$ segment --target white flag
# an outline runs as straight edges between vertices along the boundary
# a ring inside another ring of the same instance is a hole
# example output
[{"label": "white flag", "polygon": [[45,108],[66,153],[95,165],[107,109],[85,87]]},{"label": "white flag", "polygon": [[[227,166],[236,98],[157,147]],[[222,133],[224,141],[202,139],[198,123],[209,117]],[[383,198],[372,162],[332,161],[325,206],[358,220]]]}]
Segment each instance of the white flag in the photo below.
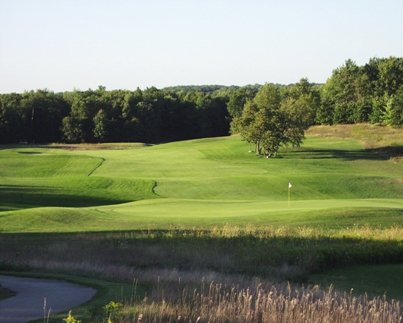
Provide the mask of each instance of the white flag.
[{"label": "white flag", "polygon": [[290,183],[289,182],[288,188],[292,188],[292,184]]}]

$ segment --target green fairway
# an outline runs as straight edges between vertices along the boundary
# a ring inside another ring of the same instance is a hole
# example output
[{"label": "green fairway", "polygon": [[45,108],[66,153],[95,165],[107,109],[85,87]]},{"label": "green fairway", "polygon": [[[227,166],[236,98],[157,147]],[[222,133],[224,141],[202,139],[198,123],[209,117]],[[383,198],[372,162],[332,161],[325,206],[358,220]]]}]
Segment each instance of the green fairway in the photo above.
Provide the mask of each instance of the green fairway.
[{"label": "green fairway", "polygon": [[[340,228],[357,224],[389,225],[402,223],[403,193],[403,164],[391,161],[372,150],[365,150],[359,142],[352,140],[309,137],[300,149],[283,149],[277,158],[266,159],[248,152],[248,145],[237,136],[229,137],[195,140],[129,149],[67,150],[48,148],[32,148],[4,149],[0,151],[0,224],[2,232],[95,231],[141,229],[147,228],[164,229],[179,225],[186,227],[207,227],[229,223],[239,225],[250,223],[278,226],[320,225],[329,228]],[[288,202],[288,182],[292,183]],[[380,212],[384,217],[376,216]]]}]

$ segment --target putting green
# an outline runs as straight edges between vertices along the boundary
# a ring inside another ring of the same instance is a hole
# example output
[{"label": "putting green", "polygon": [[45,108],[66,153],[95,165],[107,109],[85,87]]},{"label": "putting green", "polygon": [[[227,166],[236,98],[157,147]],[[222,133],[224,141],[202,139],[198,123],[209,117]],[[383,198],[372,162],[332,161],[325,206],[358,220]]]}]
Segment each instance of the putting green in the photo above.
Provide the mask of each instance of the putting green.
[{"label": "putting green", "polygon": [[278,227],[319,226],[326,229],[338,229],[356,225],[372,224],[380,226],[403,225],[403,199],[377,199],[321,200],[291,201],[290,205],[285,201],[278,202],[264,201],[195,200],[173,199],[159,199],[155,200],[147,200],[116,205],[82,208],[38,208],[0,213],[0,223],[3,231],[14,232],[56,232],[122,230],[126,230],[188,228],[208,228],[214,226],[222,226],[228,223],[241,226],[251,224],[257,227]]}]

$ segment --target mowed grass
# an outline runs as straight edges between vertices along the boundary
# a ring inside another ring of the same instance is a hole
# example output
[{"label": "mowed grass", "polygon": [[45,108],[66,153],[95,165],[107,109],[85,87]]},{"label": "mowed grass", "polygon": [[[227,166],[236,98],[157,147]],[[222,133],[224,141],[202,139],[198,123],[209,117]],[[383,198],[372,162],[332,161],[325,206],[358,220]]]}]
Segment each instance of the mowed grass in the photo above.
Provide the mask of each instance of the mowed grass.
[{"label": "mowed grass", "polygon": [[94,157],[82,155],[75,155],[63,150],[29,148],[31,149],[11,149],[0,150],[0,211],[14,210],[48,206],[75,207],[81,207],[120,203],[153,197],[152,188],[156,184],[152,181],[139,179],[115,179],[111,177],[99,177],[91,176],[92,172],[102,165],[105,160],[101,157]]},{"label": "mowed grass", "polygon": [[[248,152],[249,146],[237,136],[186,141],[129,149],[66,150],[50,148],[20,148],[0,150],[0,227],[3,232],[106,231],[112,230],[151,229],[168,229],[174,226],[206,228],[227,223],[238,225],[250,223],[274,226],[286,226],[317,225],[332,229],[359,224],[387,225],[402,224],[403,163],[390,160],[378,151],[365,149],[360,141],[340,138],[325,138],[309,136],[300,149],[282,149],[277,158],[266,159]],[[288,182],[293,184],[288,202]]]}]

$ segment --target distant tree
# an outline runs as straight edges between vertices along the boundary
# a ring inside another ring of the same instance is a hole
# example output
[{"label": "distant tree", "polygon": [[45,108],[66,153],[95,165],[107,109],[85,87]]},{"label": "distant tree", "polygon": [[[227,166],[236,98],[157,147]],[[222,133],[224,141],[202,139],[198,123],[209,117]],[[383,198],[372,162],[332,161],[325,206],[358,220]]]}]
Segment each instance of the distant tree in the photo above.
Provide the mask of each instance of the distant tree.
[{"label": "distant tree", "polygon": [[15,137],[12,133],[12,129],[11,116],[8,109],[5,106],[1,97],[0,98],[0,143],[9,143],[14,141]]},{"label": "distant tree", "polygon": [[385,111],[387,105],[391,106],[391,103],[388,103],[389,100],[394,100],[392,98],[403,84],[403,58],[391,57],[387,58],[373,58],[363,67],[369,79],[371,88],[372,111],[370,115],[370,122],[374,123],[378,123],[382,122]]},{"label": "distant tree", "polygon": [[29,128],[25,126],[22,112],[20,108],[22,98],[20,94],[14,93],[6,94],[0,95],[0,143],[16,143],[20,141],[28,139],[29,132]]},{"label": "distant tree", "polygon": [[386,104],[382,116],[382,120],[386,125],[391,126],[399,126],[403,125],[403,86],[401,86],[397,92],[386,100]]},{"label": "distant tree", "polygon": [[286,87],[282,89],[282,97],[281,104],[283,108],[290,107],[286,110],[292,111],[296,118],[298,117],[303,124],[306,129],[310,126],[315,125],[315,119],[317,111],[320,105],[320,94],[319,89],[310,83],[307,78],[302,78],[299,82],[291,86]]},{"label": "distant tree", "polygon": [[381,59],[376,60],[376,63],[378,71],[378,77],[375,83],[375,88],[379,95],[386,94],[390,96],[395,94],[403,83],[403,58],[399,58],[391,56],[392,57]]},{"label": "distant tree", "polygon": [[[286,130],[287,125],[284,114],[277,108],[267,106],[265,107],[261,107],[257,113],[256,113],[254,126],[256,127],[259,138],[258,142],[260,142],[261,147],[264,151],[267,156],[272,157],[270,156],[275,155],[280,147],[287,142],[286,134],[287,128]],[[256,152],[261,153],[260,148]]]},{"label": "distant tree", "polygon": [[370,115],[369,116],[369,122],[373,124],[379,123],[380,124],[383,122],[384,118],[385,107],[389,99],[389,95],[384,95],[380,97],[376,96],[372,97],[372,111]]},{"label": "distant tree", "polygon": [[93,103],[93,90],[89,90],[84,92],[76,91],[68,95],[70,100],[72,101],[70,113],[62,121],[62,129],[63,137],[66,142],[76,143],[83,142],[94,142],[93,138],[94,118],[99,109]]},{"label": "distant tree", "polygon": [[94,142],[94,118],[100,109],[108,109],[108,103],[106,99],[106,93],[105,88],[101,87],[96,91],[88,90],[83,92],[75,91],[69,95],[72,102],[71,110],[68,116],[63,119],[62,126],[62,131],[64,138],[67,142]]},{"label": "distant tree", "polygon": [[94,131],[93,129],[94,137],[96,138],[101,142],[105,142],[108,138],[109,122],[110,122],[105,111],[102,109],[100,109],[94,118]]},{"label": "distant tree", "polygon": [[315,110],[312,102],[309,96],[303,95],[297,100],[290,98],[282,102],[280,110],[282,116],[283,128],[284,126],[283,143],[285,145],[289,144],[294,147],[299,147],[302,143],[304,136],[305,131],[312,125],[314,124],[315,115],[316,111]]},{"label": "distant tree", "polygon": [[204,94],[200,92],[197,94],[197,98],[195,104],[197,112],[197,122],[199,130],[198,137],[212,137],[228,135],[229,131],[229,126],[228,113],[225,99],[218,97],[214,97],[209,94]]},{"label": "distant tree", "polygon": [[73,143],[79,143],[84,142],[84,138],[85,136],[81,124],[81,120],[72,116],[68,116],[64,118],[63,117],[62,124],[63,140],[64,142]]},{"label": "distant tree", "polygon": [[263,151],[269,156],[275,155],[281,146],[290,145],[295,146],[299,146],[304,138],[304,132],[311,124],[315,113],[305,101],[307,99],[302,96],[297,100],[291,97],[281,102],[279,87],[273,84],[267,84],[260,89],[253,100],[247,101],[243,110],[241,117],[234,118],[231,127],[233,132],[238,131],[244,140],[255,145],[255,152],[260,155]]},{"label": "distant tree", "polygon": [[221,96],[225,95],[226,97],[227,93],[229,93],[239,88],[238,86],[233,86],[213,85],[191,85],[187,86],[180,86],[166,87],[161,90],[163,91],[174,92],[178,93],[179,92],[195,92],[193,93],[199,92],[216,96]]},{"label": "distant tree", "polygon": [[243,139],[245,140],[250,144],[255,144],[255,150],[256,154],[260,154],[261,151],[260,144],[262,134],[260,133],[258,128],[256,125],[256,115],[259,110],[258,106],[252,101],[247,101],[243,110],[241,117],[237,117],[233,119],[231,128],[232,128],[233,133],[239,132]]},{"label": "distant tree", "polygon": [[330,79],[328,79],[325,86],[323,88],[321,94],[321,102],[319,106],[316,111],[316,123],[324,125],[332,125],[334,118],[335,102],[336,98],[333,95],[333,91],[331,83],[333,81]]},{"label": "distant tree", "polygon": [[61,138],[60,128],[62,124],[62,119],[69,114],[69,105],[63,98],[63,94],[56,94],[46,89],[27,92],[22,93],[22,98],[20,108],[25,111],[24,113],[26,122],[30,129],[28,138],[30,142],[39,142],[43,143],[48,142],[59,142]]},{"label": "distant tree", "polygon": [[257,92],[257,90],[248,88],[246,87],[242,87],[229,94],[229,100],[227,104],[227,108],[228,112],[231,117],[232,118],[236,118],[241,116],[242,115],[242,111],[246,103],[246,101],[251,100],[253,99]]},{"label": "distant tree", "polygon": [[369,120],[369,115],[371,111],[371,100],[368,95],[370,92],[370,85],[368,77],[365,73],[363,68],[356,65],[350,58],[344,65],[334,70],[331,77],[326,82],[322,98],[322,105],[318,111],[317,116],[317,122],[324,124],[332,124],[366,122]]}]

